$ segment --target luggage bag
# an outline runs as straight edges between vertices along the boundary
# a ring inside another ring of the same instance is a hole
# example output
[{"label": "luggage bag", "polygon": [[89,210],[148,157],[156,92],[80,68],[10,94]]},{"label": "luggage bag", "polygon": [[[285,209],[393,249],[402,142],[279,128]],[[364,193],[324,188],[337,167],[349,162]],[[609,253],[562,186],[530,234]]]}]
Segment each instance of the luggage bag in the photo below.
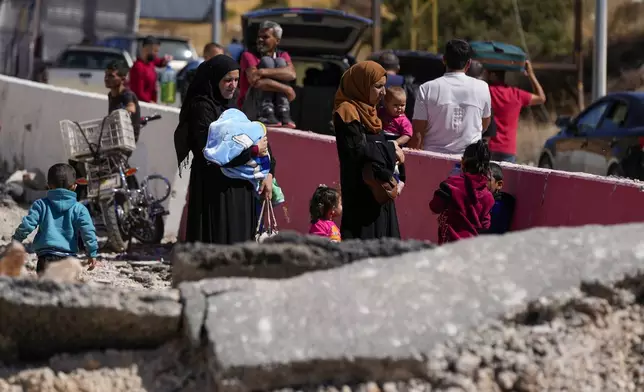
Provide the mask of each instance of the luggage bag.
[{"label": "luggage bag", "polygon": [[524,71],[525,68],[526,54],[522,49],[516,46],[504,43],[492,41],[475,41],[470,42],[473,52],[473,58],[483,64],[484,68],[491,70],[516,71]]}]

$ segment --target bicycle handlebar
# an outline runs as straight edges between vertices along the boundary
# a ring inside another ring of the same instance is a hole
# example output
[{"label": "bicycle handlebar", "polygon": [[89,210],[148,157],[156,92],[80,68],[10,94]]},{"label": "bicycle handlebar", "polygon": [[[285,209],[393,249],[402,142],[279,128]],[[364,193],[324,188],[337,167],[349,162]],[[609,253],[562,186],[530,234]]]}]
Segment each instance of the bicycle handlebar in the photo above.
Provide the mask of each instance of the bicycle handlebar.
[{"label": "bicycle handlebar", "polygon": [[150,116],[145,116],[141,118],[141,126],[143,126],[147,125],[148,122],[158,120],[162,118],[163,117],[159,114],[155,114]]}]

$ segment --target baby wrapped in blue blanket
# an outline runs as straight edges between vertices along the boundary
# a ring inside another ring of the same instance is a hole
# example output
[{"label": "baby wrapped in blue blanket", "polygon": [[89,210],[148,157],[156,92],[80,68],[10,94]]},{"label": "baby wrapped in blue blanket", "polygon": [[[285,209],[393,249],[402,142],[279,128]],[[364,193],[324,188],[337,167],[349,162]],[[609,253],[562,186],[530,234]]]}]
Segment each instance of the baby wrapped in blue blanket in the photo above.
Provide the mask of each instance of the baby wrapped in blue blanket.
[{"label": "baby wrapped in blue blanket", "polygon": [[222,113],[218,120],[210,124],[206,146],[203,151],[204,157],[209,161],[221,166],[221,170],[228,178],[243,179],[250,181],[258,193],[262,181],[270,173],[270,155],[253,157],[244,165],[231,168],[222,167],[237,157],[245,150],[257,144],[267,133],[266,128],[261,122],[250,121],[244,113],[236,109],[228,109]]}]

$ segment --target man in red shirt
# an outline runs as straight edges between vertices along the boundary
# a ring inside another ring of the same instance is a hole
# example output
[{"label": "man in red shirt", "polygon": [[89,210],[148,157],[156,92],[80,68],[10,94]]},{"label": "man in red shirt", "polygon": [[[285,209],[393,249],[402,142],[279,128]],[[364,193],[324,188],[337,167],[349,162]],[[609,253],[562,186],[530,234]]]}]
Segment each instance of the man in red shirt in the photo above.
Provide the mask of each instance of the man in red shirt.
[{"label": "man in red shirt", "polygon": [[544,92],[534,73],[531,63],[526,60],[526,69],[525,73],[531,82],[534,94],[505,84],[505,71],[488,71],[489,86],[491,98],[491,104],[496,126],[496,135],[489,140],[489,147],[492,160],[497,161],[516,162],[516,150],[517,132],[520,112],[523,107],[539,105],[546,102],[546,97]]},{"label": "man in red shirt", "polygon": [[165,67],[172,57],[168,55],[162,58],[158,57],[160,46],[160,41],[154,37],[148,36],[143,40],[139,58],[135,62],[130,70],[129,83],[130,90],[135,93],[139,101],[146,102],[157,103],[157,76],[156,67]]},{"label": "man in red shirt", "polygon": [[269,126],[282,126],[295,129],[295,124],[292,120],[290,114],[290,102],[295,99],[295,90],[288,84],[296,79],[296,72],[288,53],[277,49],[282,36],[283,29],[278,23],[270,21],[263,21],[259,27],[257,39],[257,54],[247,51],[242,54],[240,61],[241,71],[240,75],[238,105],[251,118],[255,118]]}]

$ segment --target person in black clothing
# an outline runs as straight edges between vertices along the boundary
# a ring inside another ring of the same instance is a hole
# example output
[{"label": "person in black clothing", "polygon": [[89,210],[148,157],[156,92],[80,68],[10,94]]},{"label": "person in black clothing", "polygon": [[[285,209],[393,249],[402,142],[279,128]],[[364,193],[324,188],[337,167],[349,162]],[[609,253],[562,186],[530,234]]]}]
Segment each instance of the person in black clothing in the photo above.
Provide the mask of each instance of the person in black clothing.
[{"label": "person in black clothing", "polygon": [[[214,42],[210,42],[204,46],[203,53],[203,60],[204,62],[209,60],[213,57],[217,55],[223,54],[227,54],[224,47],[219,44]],[[197,67],[188,69],[188,67],[194,67],[193,63],[186,66],[185,76],[185,80],[182,86],[181,95],[181,103],[185,102],[188,87],[193,81],[197,71]]]},{"label": "person in black clothing", "polygon": [[[141,113],[139,102],[135,94],[125,87],[125,81],[128,75],[129,69],[125,63],[121,61],[113,61],[106,66],[104,79],[105,87],[109,89],[108,96],[108,115],[115,110],[124,109],[130,113],[135,139],[135,143],[139,141]],[[68,163],[76,170],[77,178],[85,178],[87,174],[84,165],[74,160],[69,160]],[[86,186],[79,186],[76,191],[79,201],[85,197],[86,190]],[[138,184],[134,176],[130,176],[126,179],[131,188],[138,188]],[[129,159],[131,153],[126,155]]]},{"label": "person in black clothing", "polygon": [[[174,136],[175,148],[180,170],[191,151],[193,156],[188,193],[188,206],[185,242],[197,242],[221,244],[231,244],[253,240],[259,216],[257,207],[259,199],[250,181],[230,178],[224,175],[220,167],[207,161],[202,152],[206,144],[209,127],[228,107],[228,103],[237,88],[240,70],[239,64],[229,56],[220,55],[212,58],[199,66],[193,82],[189,87],[179,117],[179,123]],[[255,154],[262,155],[270,150],[269,143],[265,142],[257,148],[250,147],[225,166],[233,167],[245,164]],[[272,195],[272,181],[275,171],[275,161],[272,153],[270,173],[263,181],[259,191],[263,198],[270,200]]]},{"label": "person in black clothing", "polygon": [[396,162],[404,163],[404,155],[401,148],[395,143],[385,139],[381,121],[377,115],[376,106],[384,95],[386,79],[384,68],[374,61],[363,61],[349,68],[342,77],[334,102],[334,112],[333,117],[338,155],[340,164],[340,178],[342,193],[342,205],[341,238],[346,239],[367,239],[389,237],[400,238],[400,233],[395,204],[392,199],[380,205],[363,176],[366,169],[371,170],[375,179],[386,183],[393,175]]},{"label": "person in black clothing", "polygon": [[[475,60],[471,60],[470,66],[467,72],[467,75],[477,79],[484,80],[484,68],[481,62]],[[494,115],[492,111],[490,124],[487,129],[483,133],[482,138],[486,143],[497,134],[497,129],[496,124],[494,120]]]},{"label": "person in black clothing", "polygon": [[495,199],[495,203],[490,213],[491,219],[490,228],[485,232],[488,234],[503,234],[510,231],[515,209],[516,200],[514,196],[502,191],[504,180],[503,174],[501,166],[492,161],[489,166],[490,170],[490,175],[488,187]]},{"label": "person in black clothing", "polygon": [[137,96],[125,86],[125,81],[128,75],[129,69],[125,63],[120,61],[113,61],[106,67],[104,80],[106,88],[110,90],[108,94],[108,114],[112,113],[114,110],[123,109],[127,110],[130,114],[135,136],[135,141],[138,142],[141,126],[141,110]]}]

